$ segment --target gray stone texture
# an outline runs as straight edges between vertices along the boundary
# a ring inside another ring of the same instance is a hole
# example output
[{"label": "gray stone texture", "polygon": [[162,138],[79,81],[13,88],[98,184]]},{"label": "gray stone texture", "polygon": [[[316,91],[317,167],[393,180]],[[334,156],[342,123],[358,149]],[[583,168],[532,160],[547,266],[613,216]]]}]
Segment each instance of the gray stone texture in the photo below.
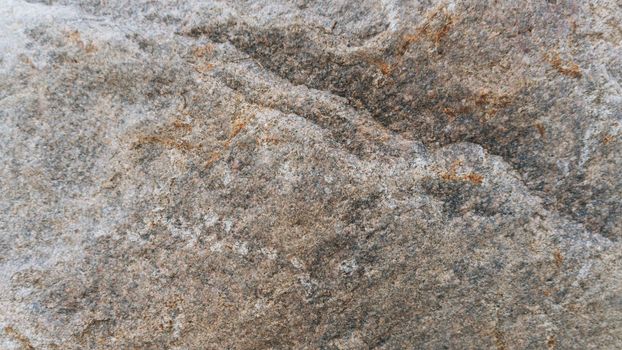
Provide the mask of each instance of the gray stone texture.
[{"label": "gray stone texture", "polygon": [[621,349],[622,341],[622,7],[617,0],[439,1],[364,0],[334,1],[252,0],[248,1],[0,0],[0,349]]}]

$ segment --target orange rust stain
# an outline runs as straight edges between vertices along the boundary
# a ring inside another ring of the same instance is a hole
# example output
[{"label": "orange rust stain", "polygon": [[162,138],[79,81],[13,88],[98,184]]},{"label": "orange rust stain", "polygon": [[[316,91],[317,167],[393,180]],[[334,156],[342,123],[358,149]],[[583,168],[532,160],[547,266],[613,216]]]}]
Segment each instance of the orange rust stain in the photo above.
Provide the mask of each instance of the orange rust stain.
[{"label": "orange rust stain", "polygon": [[554,349],[556,345],[556,340],[554,336],[549,336],[547,342],[547,347],[550,349]]},{"label": "orange rust stain", "polygon": [[471,172],[467,174],[463,175],[457,175],[456,171],[459,166],[462,165],[462,161],[456,160],[451,165],[447,172],[441,173],[440,176],[443,180],[450,181],[465,181],[470,182],[476,185],[481,185],[484,179],[482,175],[475,173]]},{"label": "orange rust stain", "polygon": [[192,52],[195,57],[199,57],[201,58],[206,56],[211,55],[214,49],[213,45],[209,44],[201,46],[194,47],[192,51]]},{"label": "orange rust stain", "polygon": [[471,108],[467,106],[461,105],[462,106],[454,107],[456,108],[447,106],[442,108],[441,110],[448,118],[451,121],[457,117],[458,115],[463,114],[469,113],[471,110]]},{"label": "orange rust stain", "polygon": [[491,105],[501,107],[507,106],[511,101],[509,96],[504,94],[493,94],[490,90],[486,90],[480,91],[476,97],[475,104],[479,106],[487,105]]},{"label": "orange rust stain", "polygon": [[361,59],[370,64],[377,67],[384,76],[387,76],[391,74],[393,70],[393,66],[382,58],[374,57],[369,56],[371,55],[365,54],[361,54]]},{"label": "orange rust stain", "polygon": [[214,163],[220,159],[221,155],[221,153],[219,152],[212,152],[209,157],[205,164],[206,168],[210,168],[212,165]]},{"label": "orange rust stain", "polygon": [[172,124],[175,129],[180,129],[185,131],[188,132],[192,131],[193,126],[189,124],[181,121],[179,120],[175,120]]},{"label": "orange rust stain", "polygon": [[[447,36],[451,28],[454,24],[454,17],[449,14],[446,9],[442,5],[429,12],[425,21],[420,27],[416,29],[414,34],[406,34],[402,36],[396,50],[397,56],[403,56],[410,46],[422,38],[426,37],[433,42],[438,47],[443,38]],[[440,14],[443,14],[439,24],[438,22],[434,24],[431,22]],[[429,27],[436,27],[432,29]]]},{"label": "orange rust stain", "polygon": [[407,35],[403,35],[398,46],[397,51],[397,55],[400,56],[404,55],[404,54],[408,49],[411,45],[420,39],[420,35],[416,34],[405,34]]},{"label": "orange rust stain", "polygon": [[560,251],[556,250],[554,253],[554,258],[555,264],[559,269],[562,265],[564,260],[564,258]]},{"label": "orange rust stain", "polygon": [[566,75],[574,78],[578,78],[582,77],[582,73],[580,67],[575,63],[571,61],[563,62],[559,54],[557,53],[554,55],[547,55],[546,57],[550,64],[559,72],[564,75]]},{"label": "orange rust stain", "polygon": [[462,177],[464,178],[464,179],[469,181],[473,183],[473,184],[480,185],[483,181],[483,176],[475,173],[470,173]]},{"label": "orange rust stain", "polygon": [[453,108],[447,107],[443,107],[442,110],[442,112],[448,116],[449,118],[453,120],[456,117],[457,113]]},{"label": "orange rust stain", "polygon": [[247,126],[248,122],[243,120],[235,120],[232,125],[232,127],[228,138],[224,143],[224,148],[228,148],[235,137]]},{"label": "orange rust stain", "polygon": [[490,118],[495,116],[500,108],[503,108],[507,106],[511,103],[511,97],[505,94],[496,94],[487,89],[484,89],[477,94],[475,98],[475,106],[482,108],[486,118]]},{"label": "orange rust stain", "polygon": [[450,29],[453,24],[453,18],[450,16],[446,16],[446,20],[440,29],[434,33],[433,39],[436,45],[438,46],[440,42],[448,33]]},{"label": "orange rust stain", "polygon": [[232,130],[229,137],[231,139],[238,135],[241,131],[243,129],[246,127],[247,123],[242,121],[235,121],[233,125]]},{"label": "orange rust stain", "polygon": [[195,69],[197,71],[200,73],[206,73],[214,68],[214,65],[210,63],[204,63],[206,64],[201,64],[196,66]]},{"label": "orange rust stain", "polygon": [[454,160],[456,161],[453,161],[449,168],[447,172],[441,174],[441,177],[446,180],[453,180],[457,179],[456,171],[459,166],[462,165],[462,161],[458,160]]},{"label": "orange rust stain", "polygon": [[608,144],[614,140],[616,138],[613,135],[607,134],[603,137],[602,141],[605,145]]},{"label": "orange rust stain", "polygon": [[392,66],[389,64],[383,61],[379,61],[381,62],[377,62],[376,64],[379,68],[382,74],[386,76],[387,75],[389,75],[392,71]]},{"label": "orange rust stain", "polygon": [[[207,44],[208,45],[198,46],[192,49],[192,55],[197,58],[202,59],[211,56],[214,49],[213,45]],[[208,62],[198,62],[194,67],[197,72],[202,73],[206,73],[214,68],[214,65]]]},{"label": "orange rust stain", "polygon": [[184,140],[177,140],[171,137],[152,135],[147,136],[141,136],[137,141],[134,146],[139,147],[145,144],[158,144],[164,146],[168,148],[173,148],[184,151],[189,151],[197,147]]},{"label": "orange rust stain", "polygon": [[36,349],[34,347],[31,343],[28,337],[25,336],[10,326],[6,326],[4,329],[4,333],[7,335],[12,337],[18,341],[23,349],[32,350]]}]

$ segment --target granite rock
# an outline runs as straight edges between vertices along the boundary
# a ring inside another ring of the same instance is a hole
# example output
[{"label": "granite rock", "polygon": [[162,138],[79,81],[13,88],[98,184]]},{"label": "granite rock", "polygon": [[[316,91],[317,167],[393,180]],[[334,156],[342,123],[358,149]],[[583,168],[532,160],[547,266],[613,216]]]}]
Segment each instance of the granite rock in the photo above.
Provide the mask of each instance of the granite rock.
[{"label": "granite rock", "polygon": [[0,349],[621,349],[622,345],[622,9],[618,1],[403,1],[399,0],[315,1],[252,0],[246,1],[0,0]]}]

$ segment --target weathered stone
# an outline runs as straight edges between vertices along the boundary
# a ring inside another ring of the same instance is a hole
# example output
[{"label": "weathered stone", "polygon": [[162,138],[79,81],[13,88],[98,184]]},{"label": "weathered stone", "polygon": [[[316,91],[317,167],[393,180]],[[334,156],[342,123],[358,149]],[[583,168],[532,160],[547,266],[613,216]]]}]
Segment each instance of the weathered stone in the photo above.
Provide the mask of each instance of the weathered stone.
[{"label": "weathered stone", "polygon": [[464,1],[198,1],[0,1],[0,349],[407,349],[412,348],[613,349],[622,347],[622,87],[622,7],[615,1]]}]

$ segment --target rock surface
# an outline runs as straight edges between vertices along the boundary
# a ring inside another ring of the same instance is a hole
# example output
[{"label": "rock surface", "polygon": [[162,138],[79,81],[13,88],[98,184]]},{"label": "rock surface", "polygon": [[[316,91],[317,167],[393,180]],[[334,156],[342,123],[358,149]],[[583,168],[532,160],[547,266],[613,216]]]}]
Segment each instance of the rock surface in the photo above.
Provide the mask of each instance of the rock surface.
[{"label": "rock surface", "polygon": [[0,0],[0,349],[622,349],[622,8],[618,1],[408,1],[393,0],[315,1],[254,0],[248,1]]}]

